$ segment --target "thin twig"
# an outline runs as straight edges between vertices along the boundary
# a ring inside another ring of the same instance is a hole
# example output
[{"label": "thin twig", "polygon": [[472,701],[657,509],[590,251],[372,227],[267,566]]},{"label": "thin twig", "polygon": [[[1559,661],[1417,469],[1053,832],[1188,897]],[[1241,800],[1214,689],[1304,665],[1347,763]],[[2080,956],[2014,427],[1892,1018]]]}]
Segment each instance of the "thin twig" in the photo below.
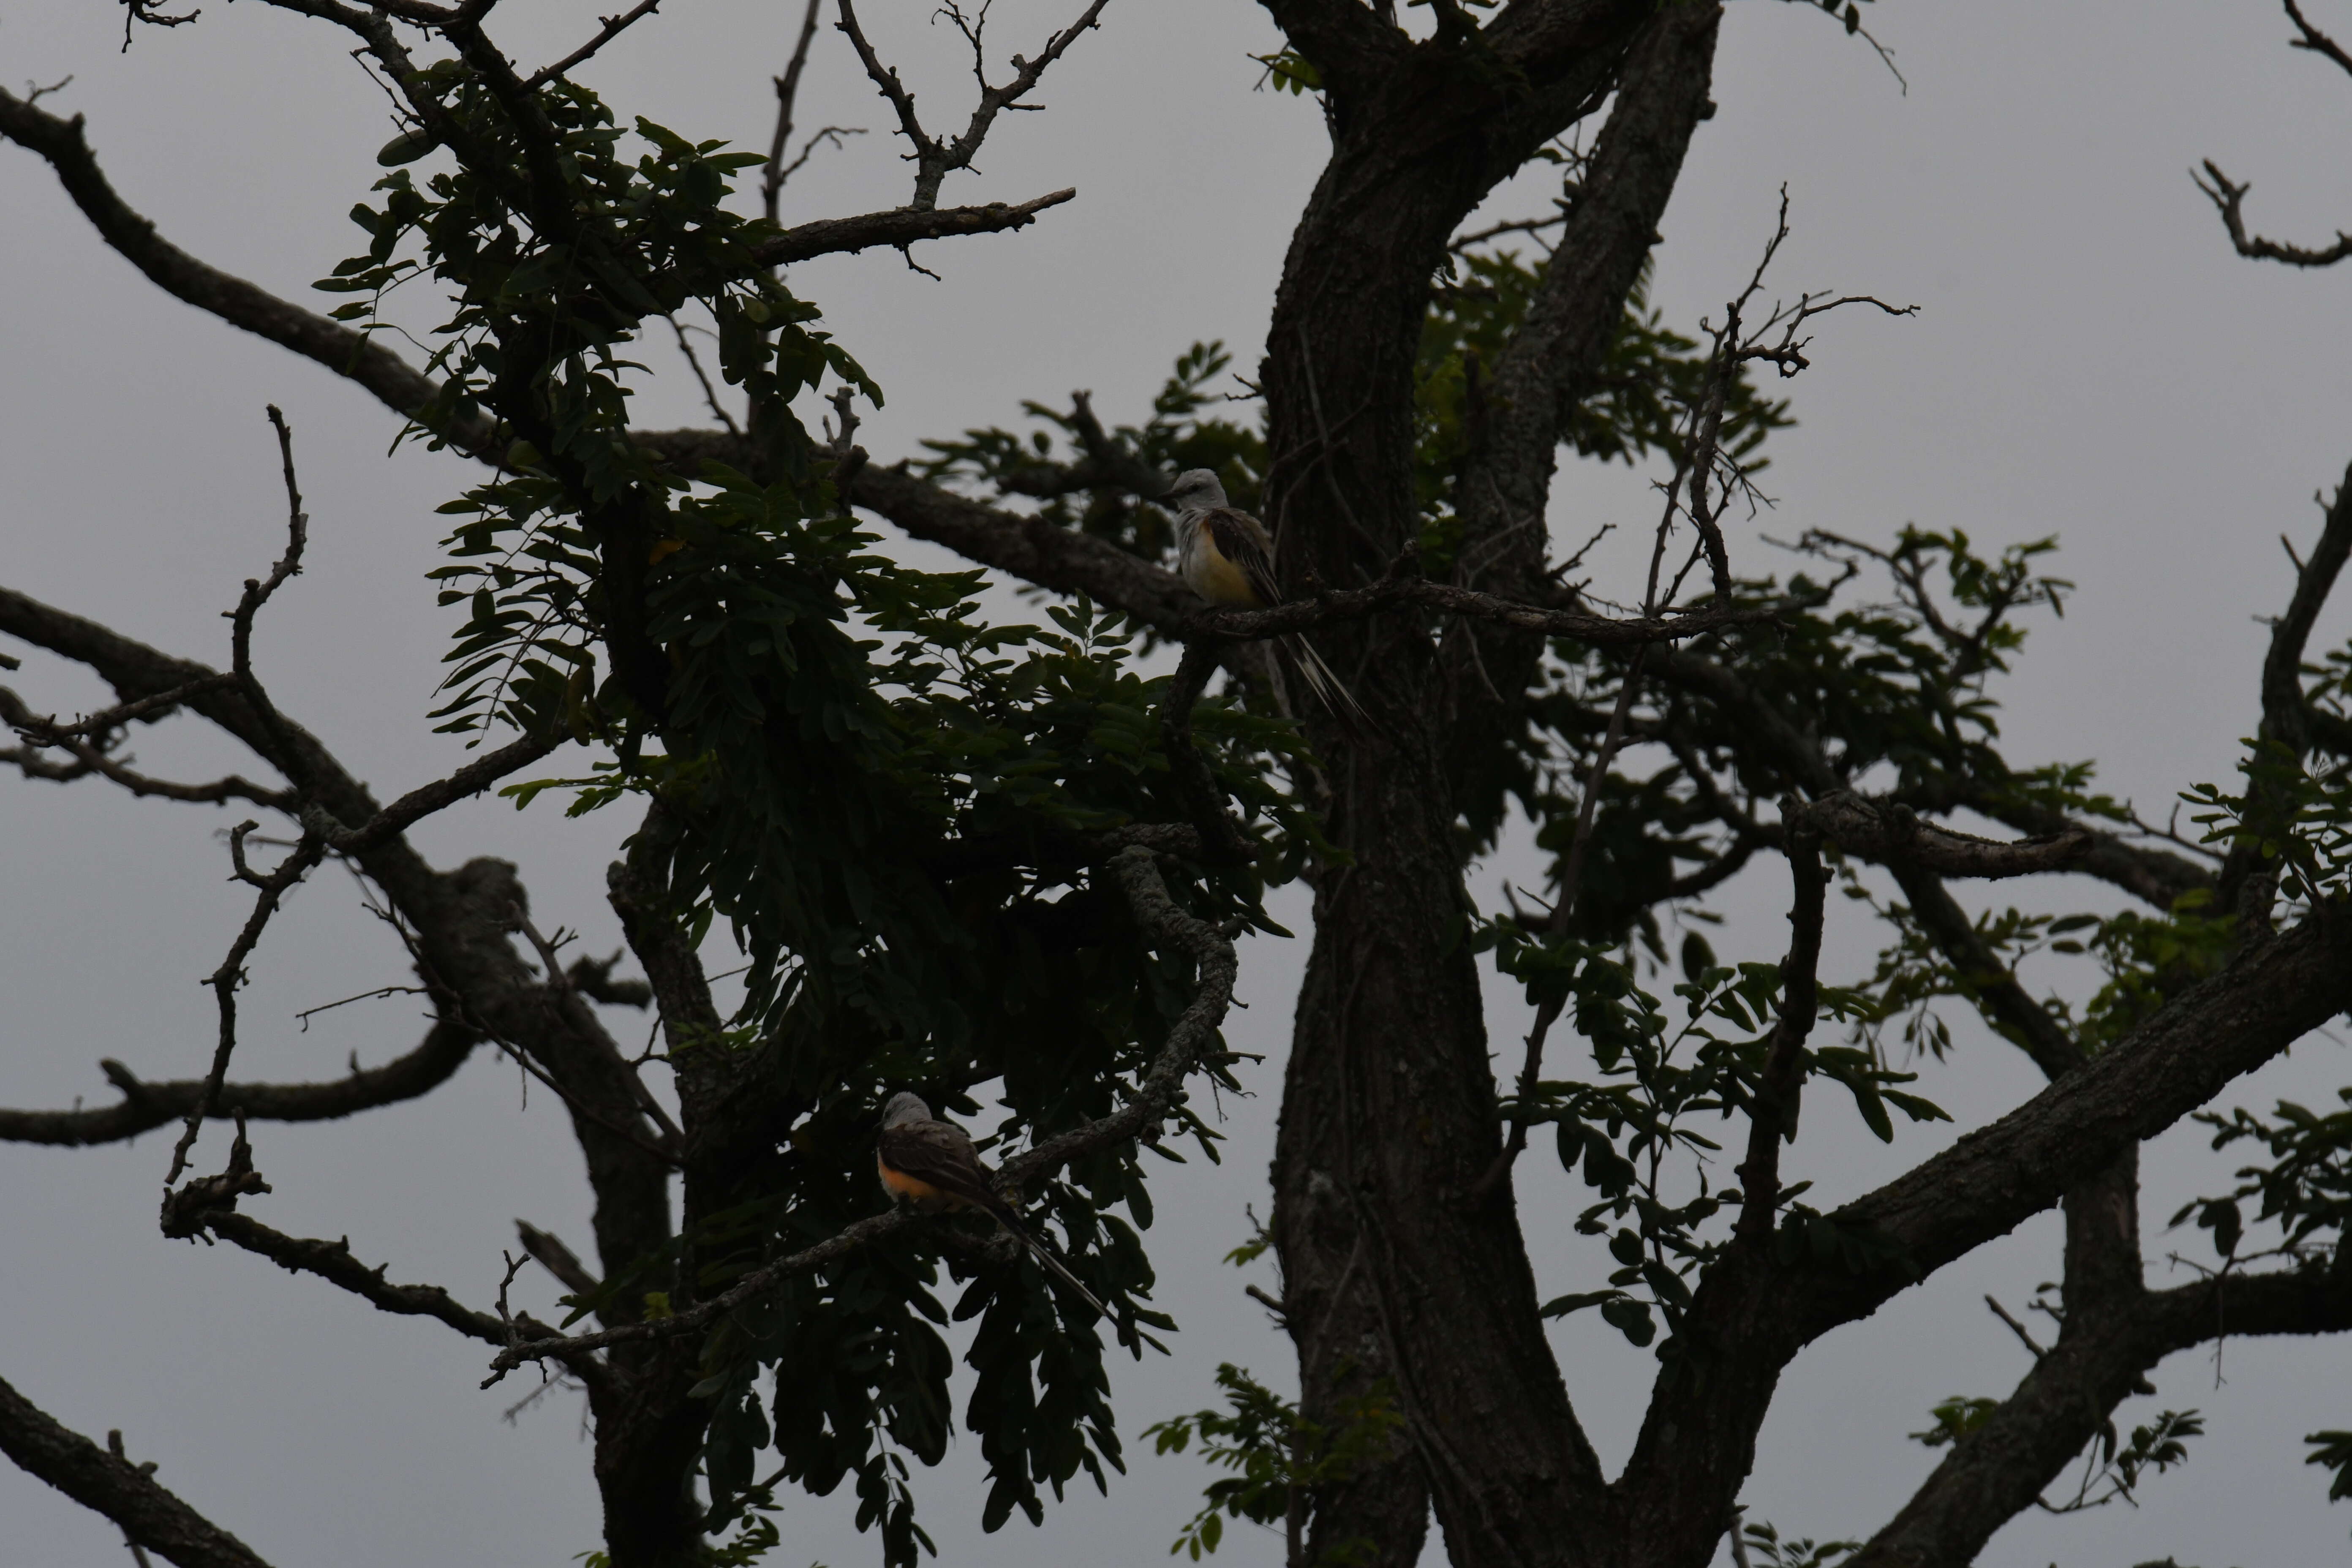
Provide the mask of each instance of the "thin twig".
[{"label": "thin twig", "polygon": [[763,168],[761,189],[763,215],[772,225],[778,220],[781,192],[790,174],[782,163],[791,135],[797,91],[815,33],[824,0],[808,0],[801,30],[785,72],[773,79],[779,108],[767,161]]},{"label": "thin twig", "polygon": [[719,401],[718,395],[688,338],[686,329],[673,314],[666,314],[664,319],[671,325],[678,346],[701,388],[709,408],[731,437],[740,438],[742,433],[735,421]]},{"label": "thin twig", "polygon": [[643,0],[631,10],[616,16],[600,18],[604,26],[589,42],[557,62],[542,68],[527,79],[524,85],[534,90],[566,73],[593,56],[620,33],[645,16],[656,11],[662,0]]}]

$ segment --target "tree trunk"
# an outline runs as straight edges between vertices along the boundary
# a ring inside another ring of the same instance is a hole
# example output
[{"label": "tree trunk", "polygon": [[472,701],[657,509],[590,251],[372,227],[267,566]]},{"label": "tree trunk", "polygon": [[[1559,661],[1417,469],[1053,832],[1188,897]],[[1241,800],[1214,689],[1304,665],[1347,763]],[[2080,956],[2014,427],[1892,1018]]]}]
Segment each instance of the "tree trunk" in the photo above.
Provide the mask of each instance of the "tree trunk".
[{"label": "tree trunk", "polygon": [[[1474,957],[1458,942],[1465,897],[1453,795],[1445,676],[1422,626],[1395,616],[1321,634],[1322,648],[1370,717],[1349,731],[1313,720],[1333,787],[1329,834],[1351,858],[1318,882],[1314,948],[1297,1010],[1274,1171],[1276,1237],[1307,1416],[1329,1426],[1353,1398],[1385,1394],[1406,1420],[1391,1456],[1316,1497],[1308,1561],[1360,1542],[1382,1568],[1416,1562],[1433,1500],[1456,1563],[1576,1563],[1604,1561],[1612,1533],[1598,1460],[1577,1423],[1548,1344],[1510,1193],[1474,1197],[1500,1147],[1496,1096]],[[1334,100],[1335,151],[1293,240],[1268,338],[1269,510],[1287,590],[1350,584],[1378,574],[1418,536],[1413,488],[1415,362],[1430,280],[1455,228],[1496,182],[1600,100],[1650,8],[1588,6],[1578,42],[1507,82],[1473,49],[1448,53],[1442,37],[1390,66],[1372,92]],[[1699,101],[1717,8],[1676,7],[1704,19]],[[1605,307],[1612,322],[1639,265],[1638,251]]]}]

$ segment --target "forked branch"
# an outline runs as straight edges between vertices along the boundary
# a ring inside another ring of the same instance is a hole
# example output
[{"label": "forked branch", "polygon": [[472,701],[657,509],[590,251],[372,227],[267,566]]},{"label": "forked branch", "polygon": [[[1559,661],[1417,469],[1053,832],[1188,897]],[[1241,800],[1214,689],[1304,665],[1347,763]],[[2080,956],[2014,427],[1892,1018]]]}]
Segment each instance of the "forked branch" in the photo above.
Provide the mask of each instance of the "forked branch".
[{"label": "forked branch", "polygon": [[914,150],[908,157],[916,163],[916,180],[908,208],[920,213],[935,209],[940,186],[949,173],[969,168],[1000,112],[1036,107],[1020,102],[1081,34],[1095,27],[1108,0],[1092,0],[1076,23],[1051,37],[1035,60],[1011,56],[1013,76],[1001,86],[989,83],[982,44],[986,16],[984,5],[977,16],[968,16],[955,0],[947,0],[938,14],[958,27],[971,47],[980,97],[963,133],[945,142],[926,132],[916,111],[914,96],[896,71],[884,64],[858,22],[852,0],[838,0],[839,27],[851,43],[867,74],[898,117],[901,132]]}]

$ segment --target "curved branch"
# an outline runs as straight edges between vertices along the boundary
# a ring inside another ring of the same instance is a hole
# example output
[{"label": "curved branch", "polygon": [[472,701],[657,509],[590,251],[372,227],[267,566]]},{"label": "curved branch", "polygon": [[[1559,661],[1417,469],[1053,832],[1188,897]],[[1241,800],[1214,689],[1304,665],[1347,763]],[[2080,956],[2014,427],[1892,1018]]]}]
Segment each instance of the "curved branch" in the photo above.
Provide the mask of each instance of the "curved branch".
[{"label": "curved branch", "polygon": [[[1213,1047],[1232,997],[1238,963],[1231,942],[1215,929],[1179,910],[1165,889],[1150,849],[1139,845],[1121,851],[1110,864],[1143,928],[1187,951],[1199,967],[1195,995],[1171,1030],[1161,1051],[1131,1100],[1122,1110],[1048,1140],[1000,1167],[1000,1184],[1017,1188],[1086,1154],[1134,1139],[1168,1112],[1187,1077]],[[624,1342],[667,1339],[696,1332],[761,1297],[786,1278],[823,1267],[915,1223],[919,1216],[906,1209],[892,1209],[856,1222],[825,1240],[763,1266],[717,1296],[689,1310],[658,1320],[629,1323],[572,1338],[530,1340],[504,1349],[493,1359],[486,1387],[527,1361],[578,1354]]]},{"label": "curved branch", "polygon": [[[310,1274],[359,1297],[389,1314],[428,1317],[476,1340],[503,1347],[523,1333],[550,1337],[558,1331],[525,1315],[509,1323],[495,1316],[463,1307],[442,1287],[388,1283],[385,1267],[370,1268],[357,1261],[346,1237],[333,1242],[289,1236],[232,1209],[205,1210],[197,1219],[202,1230],[267,1258],[290,1272]],[[566,1368],[587,1382],[602,1381],[604,1369],[590,1356],[564,1357]]]},{"label": "curved branch", "polygon": [[2274,626],[2261,676],[2264,719],[2275,736],[2303,751],[2320,746],[2340,754],[2352,753],[2352,722],[2314,707],[2301,682],[2308,638],[2352,552],[2352,467],[2347,467],[2334,500],[2326,507],[2322,531],[2308,560],[2297,560],[2296,583],[2288,607]]},{"label": "curved branch", "polygon": [[2315,1266],[2263,1275],[2226,1275],[2162,1292],[2137,1292],[2079,1330],[2070,1309],[2066,1331],[1979,1429],[1961,1440],[1890,1522],[1851,1560],[1847,1568],[1966,1568],[1999,1527],[2026,1509],[2097,1434],[2114,1408],[2133,1392],[2146,1392],[2143,1377],[2168,1354],[2225,1335],[2332,1333],[2352,1330],[2352,1269]]},{"label": "curved branch", "polygon": [[[360,1070],[340,1081],[318,1083],[222,1085],[211,1111],[213,1118],[294,1122],[334,1120],[423,1096],[451,1078],[478,1045],[478,1037],[456,1024],[437,1022],[415,1049],[380,1067]],[[120,1062],[109,1058],[100,1062],[102,1073],[124,1096],[118,1104],[100,1109],[43,1111],[0,1110],[0,1141],[81,1147],[129,1139],[191,1113],[202,1094],[202,1080],[142,1081]]]},{"label": "curved branch", "polygon": [[1660,1384],[1623,1479],[1634,1556],[1687,1548],[1703,1530],[1710,1542],[1733,1502],[1780,1372],[1806,1344],[1866,1314],[1940,1268],[2042,1211],[2315,1028],[2352,1005],[2352,910],[2327,904],[2274,940],[2241,949],[2225,970],[2184,992],[2117,1043],[2064,1075],[2022,1106],[1819,1222],[1853,1245],[1817,1261],[1808,1247],[1730,1253],[1707,1273],[1684,1321],[1679,1353],[1694,1373]]},{"label": "curved branch", "polygon": [[2210,159],[2201,161],[2206,178],[2199,178],[2192,171],[2192,180],[2214,205],[2237,253],[2249,258],[2275,260],[2292,267],[2326,268],[2352,257],[2352,234],[2339,232],[2334,244],[2319,250],[2274,241],[2249,233],[2242,217],[2242,204],[2252,186],[2232,181]]},{"label": "curved branch", "polygon": [[[362,334],[278,298],[257,286],[210,266],[163,239],[154,224],[124,204],[100,169],[83,135],[83,118],[62,119],[0,89],[0,134],[38,154],[52,165],[71,198],[108,244],[166,292],[227,322],[288,348],[360,384],[394,410],[413,418],[438,391],[435,382]],[[478,457],[491,436],[487,421],[478,427],[441,434],[460,450]]]},{"label": "curved branch", "polygon": [[0,1380],[0,1451],[27,1473],[121,1526],[132,1545],[152,1550],[181,1568],[268,1568],[268,1564],[236,1537],[210,1521],[151,1477],[152,1465],[137,1465],[62,1426],[5,1382]]},{"label": "curved branch", "polygon": [[2104,880],[2158,910],[2168,911],[2182,894],[2216,886],[2214,873],[2179,854],[2134,843],[2049,806],[2024,800],[1978,781],[1934,777],[1900,794],[1904,802],[1919,809],[1947,811],[1962,806],[2035,837],[2053,838],[2074,833],[2087,839],[2089,847],[2066,870]]}]

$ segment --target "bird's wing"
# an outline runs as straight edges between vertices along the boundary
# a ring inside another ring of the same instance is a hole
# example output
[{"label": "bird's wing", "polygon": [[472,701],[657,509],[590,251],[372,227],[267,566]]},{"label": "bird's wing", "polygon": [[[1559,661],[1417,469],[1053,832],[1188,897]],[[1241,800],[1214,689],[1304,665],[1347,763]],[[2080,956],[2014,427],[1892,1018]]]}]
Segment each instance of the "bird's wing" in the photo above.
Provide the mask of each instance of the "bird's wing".
[{"label": "bird's wing", "polygon": [[950,1124],[935,1121],[911,1122],[881,1131],[877,1150],[881,1161],[892,1169],[920,1181],[950,1196],[1001,1217],[1010,1212],[1004,1201],[995,1193],[965,1133]]},{"label": "bird's wing", "polygon": [[1234,508],[1212,508],[1203,514],[1202,522],[1215,549],[1236,567],[1253,593],[1265,606],[1281,603],[1281,595],[1276,577],[1272,541],[1258,520]]}]

